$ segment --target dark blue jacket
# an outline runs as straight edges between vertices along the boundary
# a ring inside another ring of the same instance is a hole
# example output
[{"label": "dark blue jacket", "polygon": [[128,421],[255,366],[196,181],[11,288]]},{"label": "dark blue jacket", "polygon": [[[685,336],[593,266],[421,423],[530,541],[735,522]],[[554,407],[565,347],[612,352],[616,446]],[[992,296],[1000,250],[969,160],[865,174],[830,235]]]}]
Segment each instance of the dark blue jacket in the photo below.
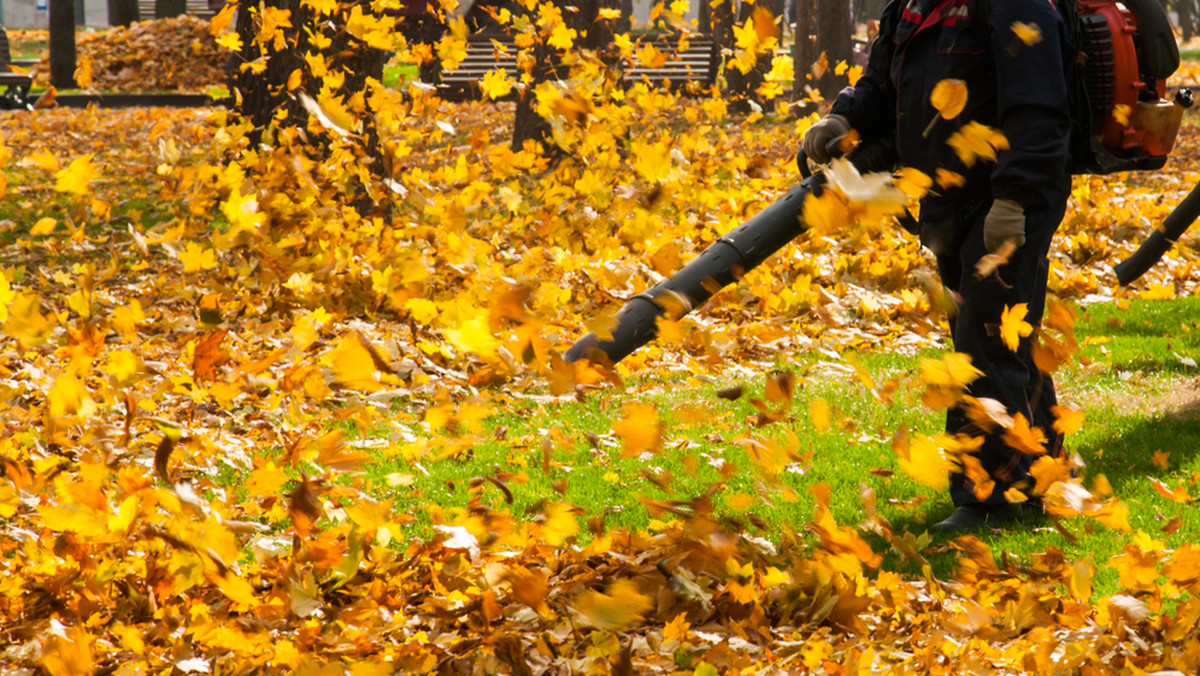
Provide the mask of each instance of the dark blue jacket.
[{"label": "dark blue jacket", "polygon": [[[922,202],[923,221],[928,212],[952,213],[993,198],[1011,199],[1023,205],[1027,211],[1059,211],[1069,195],[1068,147],[1070,130],[1070,94],[1064,62],[1073,51],[1062,19],[1052,0],[991,0],[987,17],[967,18],[970,0],[891,0],[883,12],[880,34],[872,46],[868,64],[855,86],[842,91],[831,110],[846,117],[865,141],[893,134],[902,164],[920,169],[932,177],[939,167],[962,175],[967,179],[963,188],[938,189]],[[1010,148],[999,152],[996,162],[980,161],[967,168],[947,141],[971,120],[1002,131]],[[939,120],[930,127],[937,113],[929,98],[935,85],[946,78],[965,81],[968,94],[965,110],[952,120]],[[1024,41],[1015,30],[1023,30]]]}]

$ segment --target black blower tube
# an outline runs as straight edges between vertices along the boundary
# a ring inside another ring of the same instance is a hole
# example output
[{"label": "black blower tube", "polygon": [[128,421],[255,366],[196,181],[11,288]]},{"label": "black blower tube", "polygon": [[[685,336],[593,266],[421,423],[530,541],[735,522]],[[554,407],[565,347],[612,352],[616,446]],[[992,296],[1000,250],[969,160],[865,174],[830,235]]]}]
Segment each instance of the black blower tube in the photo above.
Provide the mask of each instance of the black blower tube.
[{"label": "black blower tube", "polygon": [[[616,363],[655,337],[657,332],[656,319],[670,308],[678,308],[683,314],[702,304],[715,293],[764,261],[781,248],[808,229],[801,219],[803,204],[808,194],[818,193],[825,180],[823,174],[807,175],[807,158],[801,153],[798,159],[806,178],[773,203],[730,232],[718,239],[671,277],[630,299],[617,315],[611,339],[602,340],[594,333],[589,333],[575,343],[563,356],[565,361],[572,362],[585,358],[598,362]],[[863,144],[853,150],[847,158],[862,172],[891,170],[896,160],[892,144]]]},{"label": "black blower tube", "polygon": [[1198,184],[1164,220],[1161,228],[1153,232],[1141,246],[1130,257],[1113,267],[1120,285],[1128,285],[1135,281],[1156,264],[1200,215],[1200,186]]}]

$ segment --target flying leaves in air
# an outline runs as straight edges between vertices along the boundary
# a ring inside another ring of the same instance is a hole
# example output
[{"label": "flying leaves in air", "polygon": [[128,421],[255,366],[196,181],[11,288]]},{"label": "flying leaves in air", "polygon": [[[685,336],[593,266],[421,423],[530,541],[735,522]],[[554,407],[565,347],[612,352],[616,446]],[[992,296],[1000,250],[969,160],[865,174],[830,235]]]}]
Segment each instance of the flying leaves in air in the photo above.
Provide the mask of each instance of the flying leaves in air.
[{"label": "flying leaves in air", "polygon": [[965,166],[971,167],[980,159],[995,161],[997,151],[1006,150],[1010,147],[1007,140],[1002,132],[975,121],[971,121],[950,136],[947,142],[954,150]]},{"label": "flying leaves in air", "polygon": [[939,119],[952,120],[960,115],[965,108],[968,98],[968,93],[965,81],[956,79],[943,79],[936,84],[930,93],[930,103],[938,113],[922,133],[926,137]]},{"label": "flying leaves in air", "polygon": [[1043,37],[1040,27],[1036,24],[1020,22],[1013,23],[1010,27],[1014,35],[1023,43],[1028,46],[1032,46],[1042,41]]},{"label": "flying leaves in air", "polygon": [[1020,338],[1028,336],[1033,332],[1033,326],[1024,320],[1028,313],[1028,304],[1020,303],[1013,306],[1006,306],[1002,312],[1000,327],[1000,336],[1006,347],[1015,353],[1018,349]]}]

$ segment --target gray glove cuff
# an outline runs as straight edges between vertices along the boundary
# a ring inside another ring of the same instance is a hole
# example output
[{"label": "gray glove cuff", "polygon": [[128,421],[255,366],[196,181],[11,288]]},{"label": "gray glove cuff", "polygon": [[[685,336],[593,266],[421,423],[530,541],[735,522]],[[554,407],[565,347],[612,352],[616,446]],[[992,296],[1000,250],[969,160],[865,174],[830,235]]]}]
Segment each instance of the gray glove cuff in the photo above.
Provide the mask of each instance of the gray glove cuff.
[{"label": "gray glove cuff", "polygon": [[1024,208],[1018,203],[1010,200],[995,199],[985,219],[984,226],[984,233],[985,246],[990,253],[996,253],[1006,241],[1012,241],[1018,248],[1026,242]]}]

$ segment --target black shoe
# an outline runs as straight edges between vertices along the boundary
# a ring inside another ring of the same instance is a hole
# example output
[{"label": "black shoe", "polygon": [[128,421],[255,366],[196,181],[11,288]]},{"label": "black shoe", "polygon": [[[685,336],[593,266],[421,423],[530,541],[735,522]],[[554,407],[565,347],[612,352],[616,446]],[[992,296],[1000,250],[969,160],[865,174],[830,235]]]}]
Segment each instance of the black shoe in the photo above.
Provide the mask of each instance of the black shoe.
[{"label": "black shoe", "polygon": [[932,529],[942,531],[962,531],[977,530],[987,527],[996,527],[1009,522],[1022,520],[1022,506],[1010,504],[994,508],[990,508],[978,505],[972,505],[960,506],[947,518],[934,524]]}]

